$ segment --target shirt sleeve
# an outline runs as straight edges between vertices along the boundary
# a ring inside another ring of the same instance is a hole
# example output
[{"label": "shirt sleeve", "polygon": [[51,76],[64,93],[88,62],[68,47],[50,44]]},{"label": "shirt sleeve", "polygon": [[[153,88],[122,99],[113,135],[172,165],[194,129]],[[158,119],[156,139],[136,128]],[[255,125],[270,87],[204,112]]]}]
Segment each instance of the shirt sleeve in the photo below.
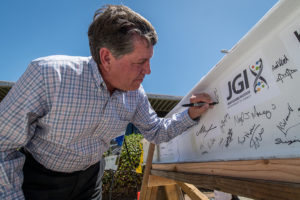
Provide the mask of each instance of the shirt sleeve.
[{"label": "shirt sleeve", "polygon": [[164,142],[166,142],[179,135],[186,130],[191,127],[197,124],[198,122],[191,119],[188,113],[188,109],[180,113],[176,113],[170,118],[159,118],[156,113],[151,106],[149,102],[145,92],[142,87],[140,89],[141,99],[137,108],[137,110],[133,118],[133,123],[141,132],[147,140],[153,143],[158,144]]},{"label": "shirt sleeve", "polygon": [[39,117],[44,115],[46,102],[44,92],[44,85],[40,68],[32,62],[25,72],[12,88],[0,104],[0,199],[10,200],[11,199],[15,200],[24,199],[22,190],[23,176],[22,168],[24,167],[25,156],[17,150],[26,145],[34,133],[36,121]]}]

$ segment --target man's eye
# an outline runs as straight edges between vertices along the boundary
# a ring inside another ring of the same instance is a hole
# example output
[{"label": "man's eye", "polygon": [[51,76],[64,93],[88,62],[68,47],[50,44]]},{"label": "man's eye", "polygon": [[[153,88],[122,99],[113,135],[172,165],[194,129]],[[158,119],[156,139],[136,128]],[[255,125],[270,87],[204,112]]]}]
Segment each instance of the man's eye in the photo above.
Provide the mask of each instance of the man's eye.
[{"label": "man's eye", "polygon": [[140,62],[136,63],[136,64],[141,65],[145,64],[146,61],[144,61]]}]

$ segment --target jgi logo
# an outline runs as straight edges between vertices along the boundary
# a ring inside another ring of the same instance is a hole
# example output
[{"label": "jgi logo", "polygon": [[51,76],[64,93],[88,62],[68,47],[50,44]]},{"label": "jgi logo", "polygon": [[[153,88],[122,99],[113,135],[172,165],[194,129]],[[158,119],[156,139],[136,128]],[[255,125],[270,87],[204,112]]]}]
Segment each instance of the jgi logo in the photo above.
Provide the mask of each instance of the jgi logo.
[{"label": "jgi logo", "polygon": [[246,68],[243,72],[234,77],[235,78],[231,81],[233,82],[229,81],[228,82],[229,96],[227,98],[228,102],[232,97],[232,93],[236,94],[240,94],[241,93],[249,88],[249,84],[247,72]]},{"label": "jgi logo", "polygon": [[[248,69],[244,69],[241,73],[237,74],[232,80],[233,81],[228,81],[228,94],[227,98],[228,104],[229,105],[244,97],[248,95],[250,95],[249,84],[248,73]],[[253,76],[253,92],[256,93],[266,88],[270,88],[266,80],[262,75],[263,67],[263,62],[261,58],[257,61],[256,61],[254,65],[250,65],[249,67],[249,71]],[[232,100],[231,100],[234,95],[239,95],[238,97]],[[244,91],[248,91],[244,93],[243,94]]]}]

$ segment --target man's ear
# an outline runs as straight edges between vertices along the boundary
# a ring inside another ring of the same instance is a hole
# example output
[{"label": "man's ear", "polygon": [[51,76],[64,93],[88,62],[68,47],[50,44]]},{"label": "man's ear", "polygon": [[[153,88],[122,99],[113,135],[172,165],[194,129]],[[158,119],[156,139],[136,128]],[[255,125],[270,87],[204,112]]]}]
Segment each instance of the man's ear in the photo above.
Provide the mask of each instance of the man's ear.
[{"label": "man's ear", "polygon": [[99,51],[99,54],[101,62],[102,65],[104,70],[108,72],[110,70],[111,58],[112,54],[111,53],[108,49],[103,47],[103,49],[102,47]]}]

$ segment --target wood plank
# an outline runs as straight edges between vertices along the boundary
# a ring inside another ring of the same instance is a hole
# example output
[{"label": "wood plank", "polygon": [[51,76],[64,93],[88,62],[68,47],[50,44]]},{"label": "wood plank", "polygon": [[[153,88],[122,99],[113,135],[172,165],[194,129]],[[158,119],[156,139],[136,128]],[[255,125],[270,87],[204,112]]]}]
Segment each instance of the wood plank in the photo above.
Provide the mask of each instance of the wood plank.
[{"label": "wood plank", "polygon": [[152,175],[150,175],[149,178],[148,183],[148,187],[160,186],[169,185],[175,185],[176,183],[177,182],[171,179],[168,179],[163,177]]},{"label": "wood plank", "polygon": [[182,193],[180,189],[177,185],[167,185],[166,187],[165,185],[166,195],[168,200],[183,200],[183,196]]},{"label": "wood plank", "polygon": [[210,199],[199,190],[198,189],[198,188],[191,184],[186,183],[178,181],[177,182],[177,183],[186,194],[193,200],[208,200]]},{"label": "wood plank", "polygon": [[152,143],[150,143],[148,151],[147,159],[145,168],[144,173],[141,189],[140,198],[141,200],[145,200],[146,198],[146,194],[148,183],[150,172],[152,165],[152,161],[155,148],[155,145]]},{"label": "wood plank", "polygon": [[163,190],[158,187],[147,187],[146,193],[145,196],[145,200],[166,200],[166,196],[164,188]]},{"label": "wood plank", "polygon": [[[144,191],[144,200],[150,200],[151,196],[152,188],[151,187],[147,187]],[[141,200],[141,195],[140,198]]]},{"label": "wood plank", "polygon": [[152,188],[151,191],[151,195],[150,200],[157,200],[158,188],[159,187],[150,187]]},{"label": "wood plank", "polygon": [[217,190],[233,194],[247,197],[259,200],[293,200],[300,199],[300,184],[271,181],[267,181],[252,179],[231,178],[227,177],[211,175],[195,174],[192,173],[174,172],[155,170],[151,170],[151,174],[168,178],[183,182],[189,183],[195,185],[195,186],[213,190]]},{"label": "wood plank", "polygon": [[192,163],[161,164],[152,164],[152,169],[161,170],[194,173],[199,174],[203,174],[225,176],[246,178],[266,180],[270,180],[287,182],[296,183],[300,183],[300,161],[299,157],[294,159],[282,159],[260,160],[234,161],[214,162]]},{"label": "wood plank", "polygon": [[[147,187],[144,191],[144,193],[143,200],[150,200],[151,194],[151,190],[152,188],[151,187]],[[142,199],[141,192],[140,194],[140,198],[138,199]]]},{"label": "wood plank", "polygon": [[157,199],[155,200],[166,200],[167,198],[165,188],[164,186],[158,186],[158,190]]}]

